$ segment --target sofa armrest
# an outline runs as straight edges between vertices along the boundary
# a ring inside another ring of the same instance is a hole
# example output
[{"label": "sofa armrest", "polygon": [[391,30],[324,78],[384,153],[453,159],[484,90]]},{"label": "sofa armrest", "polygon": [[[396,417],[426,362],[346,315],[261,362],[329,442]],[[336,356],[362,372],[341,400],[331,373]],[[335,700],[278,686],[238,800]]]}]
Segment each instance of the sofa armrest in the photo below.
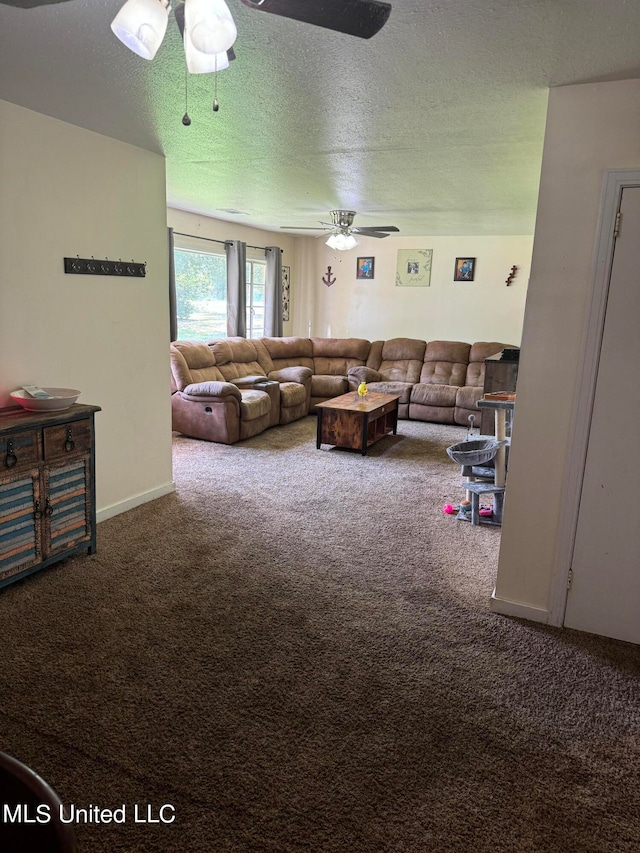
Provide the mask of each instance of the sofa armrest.
[{"label": "sofa armrest", "polygon": [[296,382],[304,385],[308,384],[313,372],[310,368],[302,366],[292,366],[269,372],[268,377],[279,382]]},{"label": "sofa armrest", "polygon": [[250,375],[229,380],[238,388],[249,388],[253,387],[258,383],[268,381],[266,375],[261,375]]},{"label": "sofa armrest", "polygon": [[355,366],[348,369],[347,376],[350,384],[354,383],[358,384],[365,381],[366,383],[383,381],[380,373],[372,368],[364,366]]},{"label": "sofa armrest", "polygon": [[240,391],[237,386],[230,382],[214,381],[207,381],[199,383],[195,383],[188,385],[183,389],[182,394],[185,398],[196,401],[203,401],[206,399],[231,397],[240,400],[242,399]]}]

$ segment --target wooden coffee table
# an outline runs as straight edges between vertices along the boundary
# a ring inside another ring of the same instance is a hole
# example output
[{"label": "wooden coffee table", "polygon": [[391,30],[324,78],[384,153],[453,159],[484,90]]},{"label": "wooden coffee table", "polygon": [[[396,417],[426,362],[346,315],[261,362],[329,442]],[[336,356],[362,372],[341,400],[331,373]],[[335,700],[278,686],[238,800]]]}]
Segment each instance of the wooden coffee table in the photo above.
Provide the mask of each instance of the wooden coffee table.
[{"label": "wooden coffee table", "polygon": [[398,407],[399,395],[380,393],[370,391],[363,400],[357,399],[356,391],[353,391],[338,397],[316,404],[317,416],[317,448],[320,449],[322,443],[361,451],[362,455],[366,455],[368,447],[381,438],[390,433],[397,434]]}]

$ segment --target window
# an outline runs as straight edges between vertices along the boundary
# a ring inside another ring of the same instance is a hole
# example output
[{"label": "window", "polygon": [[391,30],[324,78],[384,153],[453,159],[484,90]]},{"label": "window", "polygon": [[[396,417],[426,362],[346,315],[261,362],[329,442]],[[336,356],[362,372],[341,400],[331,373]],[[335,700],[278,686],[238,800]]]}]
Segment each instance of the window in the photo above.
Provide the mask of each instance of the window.
[{"label": "window", "polygon": [[257,338],[264,335],[265,284],[266,262],[250,260],[246,264],[247,303],[246,320],[246,338]]},{"label": "window", "polygon": [[206,341],[211,338],[225,338],[227,333],[226,258],[225,253],[208,253],[188,249],[176,248],[174,254],[176,293],[176,306],[178,338]]},{"label": "window", "polygon": [[[188,239],[188,246],[176,247],[174,253],[177,325],[177,339],[190,339],[204,341],[215,338],[225,338],[227,334],[227,281],[226,256],[224,252],[204,251],[191,247],[196,240]],[[250,259],[246,264],[246,338],[256,338],[264,335],[264,320],[266,261]]]}]

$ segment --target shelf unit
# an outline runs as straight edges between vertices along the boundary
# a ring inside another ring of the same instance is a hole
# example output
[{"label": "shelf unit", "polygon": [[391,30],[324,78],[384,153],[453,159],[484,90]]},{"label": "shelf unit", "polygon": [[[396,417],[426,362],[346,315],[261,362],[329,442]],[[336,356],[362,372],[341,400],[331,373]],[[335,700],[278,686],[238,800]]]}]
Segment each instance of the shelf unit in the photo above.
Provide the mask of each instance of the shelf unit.
[{"label": "shelf unit", "polygon": [[95,465],[94,414],[101,409],[97,406],[76,404],[64,412],[36,413],[13,408],[0,409],[0,588],[23,578],[79,551],[94,553],[96,549]]}]

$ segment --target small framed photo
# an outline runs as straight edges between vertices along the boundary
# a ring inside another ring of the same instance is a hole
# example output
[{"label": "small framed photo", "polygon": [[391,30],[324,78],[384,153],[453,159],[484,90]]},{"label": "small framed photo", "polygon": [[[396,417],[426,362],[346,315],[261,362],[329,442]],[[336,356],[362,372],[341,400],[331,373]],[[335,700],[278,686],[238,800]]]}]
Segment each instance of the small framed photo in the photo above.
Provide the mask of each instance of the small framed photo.
[{"label": "small framed photo", "polygon": [[356,275],[357,279],[374,279],[374,257],[357,257],[357,270]]},{"label": "small framed photo", "polygon": [[454,276],[454,281],[474,281],[476,258],[457,257],[455,261]]}]

